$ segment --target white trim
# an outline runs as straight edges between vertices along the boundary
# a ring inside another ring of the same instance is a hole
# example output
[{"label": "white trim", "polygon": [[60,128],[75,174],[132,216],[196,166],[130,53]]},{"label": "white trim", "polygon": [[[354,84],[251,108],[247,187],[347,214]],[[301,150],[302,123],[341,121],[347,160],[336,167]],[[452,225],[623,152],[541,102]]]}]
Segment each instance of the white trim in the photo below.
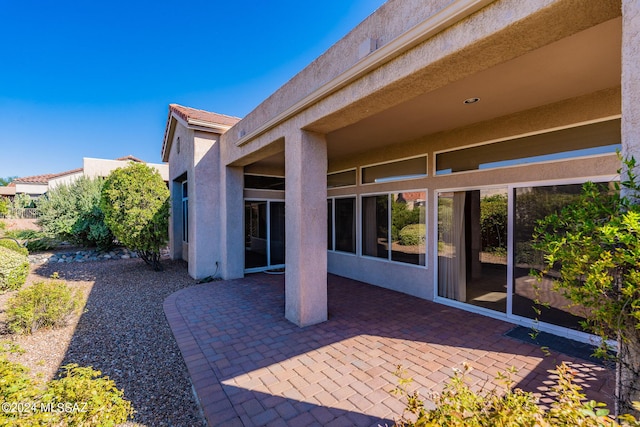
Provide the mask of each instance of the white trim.
[{"label": "white trim", "polygon": [[464,19],[495,0],[456,0],[438,12],[363,58],[353,66],[335,78],[331,80],[271,119],[265,122],[254,130],[245,134],[236,141],[235,146],[241,146],[279,125],[324,98],[330,95],[407,51],[448,27]]}]

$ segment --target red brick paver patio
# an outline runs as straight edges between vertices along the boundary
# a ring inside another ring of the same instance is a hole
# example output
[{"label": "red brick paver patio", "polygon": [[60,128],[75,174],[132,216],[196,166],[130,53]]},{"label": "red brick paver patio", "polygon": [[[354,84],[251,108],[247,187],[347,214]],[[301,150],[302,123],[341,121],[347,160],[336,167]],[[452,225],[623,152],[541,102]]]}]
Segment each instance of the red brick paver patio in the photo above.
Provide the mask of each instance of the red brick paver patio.
[{"label": "red brick paver patio", "polygon": [[210,426],[364,426],[391,425],[402,412],[405,403],[389,392],[398,384],[393,372],[398,364],[404,366],[422,397],[441,390],[453,369],[466,360],[474,367],[469,379],[477,388],[493,381],[496,373],[513,366],[519,370],[515,377],[517,387],[542,393],[544,402],[550,400],[544,393],[553,381],[548,371],[564,360],[573,367],[588,397],[610,404],[613,387],[612,372],[595,364],[554,352],[545,357],[539,347],[503,336],[514,325],[337,276],[329,275],[329,321],[301,329],[284,319],[284,277],[280,275],[255,274],[242,279],[213,282],[178,291],[165,300],[164,309],[187,366],[205,416]]}]

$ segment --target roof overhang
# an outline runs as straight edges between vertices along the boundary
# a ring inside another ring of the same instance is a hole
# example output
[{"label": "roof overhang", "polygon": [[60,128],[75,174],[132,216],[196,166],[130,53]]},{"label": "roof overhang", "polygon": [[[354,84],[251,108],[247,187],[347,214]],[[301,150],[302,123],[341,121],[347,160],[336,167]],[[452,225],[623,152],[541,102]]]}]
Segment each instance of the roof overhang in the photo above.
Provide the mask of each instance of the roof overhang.
[{"label": "roof overhang", "polygon": [[188,129],[205,132],[219,134],[223,134],[233,126],[189,117],[184,118],[171,107],[170,108],[168,119],[162,147],[161,155],[164,162],[168,162],[172,143],[177,125],[179,124]]}]

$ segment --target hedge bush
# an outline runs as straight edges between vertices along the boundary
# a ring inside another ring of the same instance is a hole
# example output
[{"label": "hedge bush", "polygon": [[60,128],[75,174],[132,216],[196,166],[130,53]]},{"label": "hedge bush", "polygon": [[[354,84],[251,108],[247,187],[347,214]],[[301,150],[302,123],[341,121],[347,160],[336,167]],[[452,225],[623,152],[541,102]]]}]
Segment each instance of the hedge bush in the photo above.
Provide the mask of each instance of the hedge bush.
[{"label": "hedge bush", "polygon": [[426,224],[410,224],[401,229],[399,233],[399,242],[401,245],[408,246],[425,245],[426,236]]},{"label": "hedge bush", "polygon": [[38,282],[20,291],[9,300],[7,311],[8,326],[12,332],[20,334],[30,334],[41,328],[55,328],[65,326],[69,318],[81,308],[81,295],[79,289],[74,292],[62,281],[48,281],[46,282]]},{"label": "hedge bush", "polygon": [[115,382],[91,367],[80,367],[75,364],[62,366],[62,373],[55,379],[44,384],[34,380],[28,374],[28,369],[22,365],[8,360],[6,354],[19,350],[14,344],[3,343],[0,353],[0,403],[3,409],[0,413],[0,425],[12,425],[30,427],[49,425],[62,426],[105,426],[109,427],[125,423],[134,413],[131,402],[125,399],[123,391],[117,388]]},{"label": "hedge bush", "polygon": [[29,272],[29,262],[27,256],[2,246],[0,246],[0,292],[10,290],[18,289],[23,286],[26,281],[27,276]]}]

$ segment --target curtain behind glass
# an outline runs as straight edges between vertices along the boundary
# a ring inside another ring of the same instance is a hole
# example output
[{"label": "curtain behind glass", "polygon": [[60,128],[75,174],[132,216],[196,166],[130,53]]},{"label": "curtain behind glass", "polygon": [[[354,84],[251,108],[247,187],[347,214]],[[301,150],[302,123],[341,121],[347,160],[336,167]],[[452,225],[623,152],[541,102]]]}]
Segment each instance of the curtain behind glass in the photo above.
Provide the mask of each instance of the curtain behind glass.
[{"label": "curtain behind glass", "polygon": [[438,204],[438,295],[459,301],[466,301],[466,280],[465,231],[465,217],[464,213],[466,192],[453,192],[439,195]]}]

